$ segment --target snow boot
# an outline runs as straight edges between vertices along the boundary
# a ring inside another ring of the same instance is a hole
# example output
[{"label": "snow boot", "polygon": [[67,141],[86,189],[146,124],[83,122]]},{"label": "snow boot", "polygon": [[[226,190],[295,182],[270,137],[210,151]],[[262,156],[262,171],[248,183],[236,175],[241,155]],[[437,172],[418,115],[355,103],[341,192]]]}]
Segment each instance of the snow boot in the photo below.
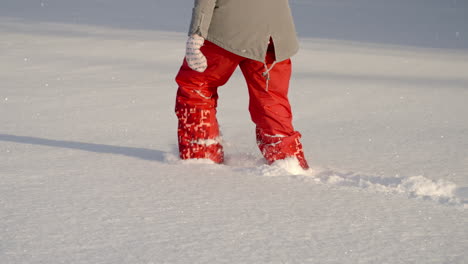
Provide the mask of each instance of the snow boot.
[{"label": "snow boot", "polygon": [[300,141],[301,134],[298,132],[294,132],[291,136],[281,135],[270,135],[262,133],[261,129],[257,129],[256,132],[257,140],[257,144],[263,155],[269,164],[271,164],[276,161],[292,157],[296,158],[298,161],[300,166],[305,170],[309,169],[309,166],[305,158],[302,145]]},{"label": "snow boot", "polygon": [[176,107],[176,113],[179,119],[178,128],[178,132],[179,154],[181,159],[209,159],[216,163],[222,163],[224,160],[224,155],[222,146],[220,142],[220,138],[219,131],[214,109],[206,109],[188,108],[178,104]]}]

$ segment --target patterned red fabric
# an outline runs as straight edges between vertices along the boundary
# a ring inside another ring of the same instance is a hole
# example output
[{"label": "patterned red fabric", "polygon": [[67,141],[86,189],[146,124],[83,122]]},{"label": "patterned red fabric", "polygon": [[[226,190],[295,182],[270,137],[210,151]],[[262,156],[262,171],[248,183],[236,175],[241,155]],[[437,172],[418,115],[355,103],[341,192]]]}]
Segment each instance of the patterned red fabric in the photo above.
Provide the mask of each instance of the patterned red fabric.
[{"label": "patterned red fabric", "polygon": [[224,85],[239,65],[246,80],[250,96],[249,109],[252,120],[256,125],[258,146],[268,163],[289,157],[296,157],[304,169],[308,168],[300,141],[300,133],[294,130],[292,123],[292,116],[290,104],[287,96],[291,74],[291,63],[290,59],[280,62],[275,62],[274,48],[271,44],[264,63],[242,57],[227,51],[206,40],[201,50],[208,60],[208,67],[202,74],[189,68],[185,59],[175,80],[179,86],[176,99],[176,113],[179,121],[178,130],[179,151],[181,159],[202,158],[207,158],[219,163],[223,162],[223,152],[218,124],[216,117],[216,109],[218,96],[217,91],[218,87]]},{"label": "patterned red fabric", "polygon": [[224,161],[223,150],[222,146],[219,141],[219,132],[214,109],[201,109],[186,107],[179,105],[176,109],[176,113],[179,120],[178,133],[179,151],[181,159],[210,159],[217,163],[221,163]]},{"label": "patterned red fabric", "polygon": [[279,135],[270,135],[263,132],[262,129],[257,128],[256,130],[257,144],[263,155],[269,164],[270,164],[277,160],[285,159],[291,157],[295,157],[298,161],[300,166],[304,169],[308,169],[309,167],[304,155],[302,144],[300,143],[300,139],[301,135],[298,131],[289,136]]}]

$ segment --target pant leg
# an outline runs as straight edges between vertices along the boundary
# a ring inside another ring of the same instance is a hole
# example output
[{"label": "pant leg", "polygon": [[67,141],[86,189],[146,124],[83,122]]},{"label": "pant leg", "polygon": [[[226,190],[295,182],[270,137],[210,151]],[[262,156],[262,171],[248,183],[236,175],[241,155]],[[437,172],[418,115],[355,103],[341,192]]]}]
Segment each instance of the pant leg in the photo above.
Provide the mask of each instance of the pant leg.
[{"label": "pant leg", "polygon": [[187,159],[206,158],[218,163],[222,163],[224,159],[223,149],[220,140],[220,135],[219,128],[216,116],[216,111],[218,95],[217,91],[218,87],[225,84],[239,64],[239,57],[221,48],[210,42],[205,41],[205,45],[201,48],[202,53],[207,57],[208,67],[202,74],[189,68],[185,59],[176,77],[176,81],[179,86],[177,93],[175,111],[178,118],[178,132],[179,154],[181,159]]},{"label": "pant leg", "polygon": [[264,63],[252,60],[245,60],[240,63],[240,66],[248,85],[250,99],[249,104],[249,109],[252,120],[256,125],[257,144],[265,158],[270,163],[280,159],[284,159],[290,157],[296,157],[303,168],[307,169],[308,165],[304,155],[302,145],[300,141],[301,134],[294,130],[292,123],[292,114],[288,96],[289,83],[291,75],[291,60],[287,60],[275,63],[274,49],[271,44]]}]

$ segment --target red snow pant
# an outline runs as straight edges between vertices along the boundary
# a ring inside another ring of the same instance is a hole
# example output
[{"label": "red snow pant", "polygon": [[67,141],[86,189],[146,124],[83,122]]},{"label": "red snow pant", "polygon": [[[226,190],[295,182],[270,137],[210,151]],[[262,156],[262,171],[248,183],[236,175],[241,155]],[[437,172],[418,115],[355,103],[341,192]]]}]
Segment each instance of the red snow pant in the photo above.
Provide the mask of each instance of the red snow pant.
[{"label": "red snow pant", "polygon": [[256,125],[256,132],[257,144],[266,160],[270,164],[277,160],[284,159],[290,157],[296,157],[303,168],[307,170],[308,166],[300,141],[301,134],[293,129],[291,108],[287,97],[291,72],[291,63],[290,59],[280,62],[275,62],[275,56],[273,44],[269,45],[265,63],[260,62],[234,54],[206,40],[201,50],[207,59],[208,67],[202,74],[189,68],[185,59],[176,78],[178,86],[175,111],[178,118],[178,133],[179,153],[181,159],[192,159],[205,158],[210,159],[217,163],[222,163],[224,159],[223,149],[220,140],[219,126],[216,117],[216,111],[218,95],[217,89],[226,83],[239,65],[247,83],[249,94],[249,110],[252,120]]}]

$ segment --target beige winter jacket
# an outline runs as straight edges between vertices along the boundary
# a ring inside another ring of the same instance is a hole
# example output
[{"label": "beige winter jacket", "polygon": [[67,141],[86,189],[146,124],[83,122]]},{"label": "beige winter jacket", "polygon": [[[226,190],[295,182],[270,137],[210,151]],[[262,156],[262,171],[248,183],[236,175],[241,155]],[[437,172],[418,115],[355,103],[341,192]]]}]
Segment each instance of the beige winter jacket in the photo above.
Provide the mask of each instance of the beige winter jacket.
[{"label": "beige winter jacket", "polygon": [[274,40],[276,59],[279,62],[289,58],[295,54],[298,50],[298,42],[294,24],[289,6],[288,0],[195,0],[195,5],[193,11],[189,35],[197,34],[227,50],[241,56],[262,62],[264,62],[270,37]]}]

